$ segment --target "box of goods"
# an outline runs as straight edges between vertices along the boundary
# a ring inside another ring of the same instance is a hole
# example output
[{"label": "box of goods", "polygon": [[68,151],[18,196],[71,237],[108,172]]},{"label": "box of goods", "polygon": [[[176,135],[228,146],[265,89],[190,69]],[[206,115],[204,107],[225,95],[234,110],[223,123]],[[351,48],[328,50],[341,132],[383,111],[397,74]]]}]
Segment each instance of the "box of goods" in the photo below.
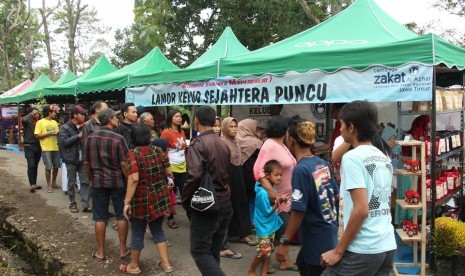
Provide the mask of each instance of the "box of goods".
[{"label": "box of goods", "polygon": [[442,95],[443,91],[441,90],[436,90],[436,111],[443,111],[443,106]]},{"label": "box of goods", "polygon": [[412,111],[429,111],[431,108],[431,102],[427,101],[414,101],[412,107]]},{"label": "box of goods", "polygon": [[[443,106],[443,110],[454,110],[455,108],[454,102],[455,98],[455,94],[454,91],[441,91],[441,94]],[[438,97],[437,98],[438,100]]]}]

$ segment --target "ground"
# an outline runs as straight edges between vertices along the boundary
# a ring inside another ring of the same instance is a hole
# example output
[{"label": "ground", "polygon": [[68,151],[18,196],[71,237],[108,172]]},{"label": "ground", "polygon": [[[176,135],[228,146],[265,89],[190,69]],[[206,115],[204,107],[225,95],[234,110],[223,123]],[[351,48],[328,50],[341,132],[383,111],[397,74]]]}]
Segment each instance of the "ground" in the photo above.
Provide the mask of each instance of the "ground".
[{"label": "ground", "polygon": [[[0,150],[0,222],[2,225],[5,217],[19,228],[22,235],[35,242],[43,254],[54,257],[65,269],[73,275],[123,275],[118,269],[119,265],[128,263],[129,259],[122,260],[119,256],[117,232],[111,228],[111,220],[107,228],[106,247],[107,262],[99,262],[90,255],[97,250],[92,219],[92,214],[82,213],[73,214],[69,212],[67,198],[60,189],[55,189],[53,193],[48,193],[43,189],[35,193],[29,193],[26,170],[26,161],[23,154],[12,151]],[[180,206],[176,206],[177,213],[176,218],[179,225],[179,229],[170,229],[164,225],[165,234],[173,245],[169,248],[170,259],[175,270],[171,275],[200,275],[190,255],[189,248],[188,221],[183,210]],[[231,241],[231,249],[242,253],[243,259],[236,260],[221,258],[221,266],[228,275],[245,275],[255,252],[255,247]],[[25,263],[17,259],[5,248],[0,248],[0,275],[34,275]],[[148,233],[145,239],[145,247],[142,253],[140,266],[143,272],[141,275],[162,275],[166,274],[156,265],[159,258]],[[39,173],[38,184],[46,188],[42,161],[39,166]],[[291,259],[295,260],[298,250],[298,246],[291,246]],[[299,275],[295,272],[277,271],[276,275]],[[0,233],[4,237],[14,233]],[[58,177],[58,184],[61,184],[61,173]],[[82,209],[79,203],[80,197],[77,195],[78,207]],[[130,246],[130,233],[127,245]],[[277,263],[273,259],[273,267]]]}]

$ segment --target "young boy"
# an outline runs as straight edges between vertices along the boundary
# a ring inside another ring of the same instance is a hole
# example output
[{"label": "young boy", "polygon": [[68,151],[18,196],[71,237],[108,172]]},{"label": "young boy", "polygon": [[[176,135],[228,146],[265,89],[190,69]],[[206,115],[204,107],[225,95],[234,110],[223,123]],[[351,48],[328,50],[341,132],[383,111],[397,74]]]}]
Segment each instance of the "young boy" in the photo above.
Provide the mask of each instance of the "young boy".
[{"label": "young boy", "polygon": [[[255,204],[254,221],[256,233],[258,238],[257,253],[252,262],[249,268],[248,273],[249,276],[256,275],[255,272],[261,262],[261,276],[267,275],[268,269],[270,262],[270,257],[274,249],[274,242],[275,232],[280,228],[283,223],[276,210],[279,206],[279,205],[287,202],[285,195],[280,197],[274,202],[270,203],[270,199],[266,190],[261,186],[260,182],[257,181],[255,188],[256,196]],[[272,185],[276,186],[280,185],[283,169],[280,163],[275,160],[269,160],[264,167],[265,176]]]}]

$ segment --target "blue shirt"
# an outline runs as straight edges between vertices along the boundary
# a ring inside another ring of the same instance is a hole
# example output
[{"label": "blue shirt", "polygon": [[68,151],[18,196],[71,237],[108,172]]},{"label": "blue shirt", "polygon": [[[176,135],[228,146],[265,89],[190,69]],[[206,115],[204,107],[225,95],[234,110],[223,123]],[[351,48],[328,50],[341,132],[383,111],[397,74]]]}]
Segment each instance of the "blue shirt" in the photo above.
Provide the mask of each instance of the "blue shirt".
[{"label": "blue shirt", "polygon": [[291,210],[305,213],[300,229],[300,235],[303,255],[305,263],[309,265],[320,265],[320,257],[322,253],[334,249],[337,244],[337,211],[335,201],[335,196],[340,192],[328,163],[316,156],[300,158],[292,173],[292,189],[293,189]]},{"label": "blue shirt", "polygon": [[365,220],[359,232],[349,246],[348,251],[361,254],[376,254],[385,252],[396,249],[396,244],[394,234],[394,229],[391,223],[390,205],[391,185],[393,170],[390,158],[385,155],[375,147],[370,145],[361,145],[343,155],[341,170],[341,177],[344,189],[344,228],[346,228],[354,206],[350,193],[351,189],[366,189],[369,212],[368,216]]},{"label": "blue shirt", "polygon": [[258,180],[255,185],[255,190],[256,194],[254,216],[254,224],[256,233],[259,237],[263,237],[268,236],[276,232],[280,228],[283,223],[281,219],[278,215],[277,210],[272,211],[272,206],[270,203],[270,199],[267,192],[261,185]]}]

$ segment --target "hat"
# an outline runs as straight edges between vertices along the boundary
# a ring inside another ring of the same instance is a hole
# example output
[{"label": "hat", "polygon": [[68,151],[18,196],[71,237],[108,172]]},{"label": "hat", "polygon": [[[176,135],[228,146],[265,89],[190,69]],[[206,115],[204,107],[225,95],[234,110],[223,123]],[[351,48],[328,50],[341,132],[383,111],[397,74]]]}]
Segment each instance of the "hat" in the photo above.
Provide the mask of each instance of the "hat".
[{"label": "hat", "polygon": [[139,116],[143,113],[145,112],[145,108],[144,106],[140,106],[140,105],[136,107],[137,113],[138,117]]},{"label": "hat", "polygon": [[116,113],[113,109],[109,108],[102,110],[98,113],[97,118],[101,124],[101,125],[105,125],[108,124],[109,119],[116,115]]},{"label": "hat", "polygon": [[84,114],[88,113],[88,110],[86,110],[82,107],[80,105],[76,105],[70,108],[70,112],[74,114]]}]

